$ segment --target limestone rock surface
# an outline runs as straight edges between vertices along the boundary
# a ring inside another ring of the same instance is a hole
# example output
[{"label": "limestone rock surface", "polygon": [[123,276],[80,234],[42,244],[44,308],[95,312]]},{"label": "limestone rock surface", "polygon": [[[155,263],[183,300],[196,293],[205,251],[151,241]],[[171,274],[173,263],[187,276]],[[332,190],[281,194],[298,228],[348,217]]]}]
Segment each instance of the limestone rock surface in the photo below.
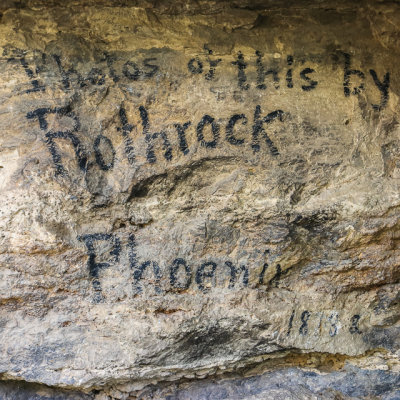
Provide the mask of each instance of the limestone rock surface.
[{"label": "limestone rock surface", "polygon": [[78,1],[2,0],[0,10],[0,399],[400,399],[399,325],[400,238],[400,69],[400,5],[398,1],[174,1],[86,0]]}]

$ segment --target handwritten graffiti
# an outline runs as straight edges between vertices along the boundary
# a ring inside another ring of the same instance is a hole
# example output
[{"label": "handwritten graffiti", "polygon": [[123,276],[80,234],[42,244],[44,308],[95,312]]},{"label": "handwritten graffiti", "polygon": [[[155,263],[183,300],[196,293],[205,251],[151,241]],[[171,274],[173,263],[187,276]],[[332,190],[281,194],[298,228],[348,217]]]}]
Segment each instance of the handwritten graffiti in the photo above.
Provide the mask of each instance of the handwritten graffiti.
[{"label": "handwritten graffiti", "polygon": [[[275,65],[269,68],[263,60],[264,55],[258,49],[254,52],[257,57],[255,64],[257,74],[256,84],[253,86],[249,82],[246,72],[250,67],[250,63],[246,61],[243,53],[239,51],[236,56],[236,60],[230,63],[237,68],[237,85],[240,90],[247,91],[253,87],[257,90],[266,90],[271,87],[277,90],[281,87],[280,83],[282,74],[285,75],[286,87],[292,89],[296,86],[293,71],[295,60],[292,54],[286,57],[287,70],[285,71]],[[343,88],[344,96],[359,95],[365,88],[366,74],[360,70],[352,69],[351,64],[351,55],[342,51],[343,79]],[[194,75],[198,75],[203,73],[203,66],[205,63],[209,64],[209,71],[204,74],[205,80],[211,80],[215,79],[217,65],[222,65],[222,59],[211,60],[209,56],[213,53],[209,51],[204,60],[200,57],[196,57],[189,60],[187,67],[189,72]],[[370,69],[369,72],[373,82],[379,92],[381,97],[380,104],[370,104],[375,111],[380,111],[386,107],[389,97],[390,73],[386,72],[382,80],[378,77],[376,70]],[[314,68],[306,67],[299,72],[300,83],[297,85],[305,92],[309,92],[317,88],[318,82],[313,77],[317,72]],[[268,85],[266,80],[272,80],[272,85]],[[354,83],[352,78],[357,78],[358,83]]]},{"label": "handwritten graffiti", "polygon": [[[104,300],[101,282],[101,272],[119,263],[124,251],[128,261],[133,295],[140,295],[144,289],[144,285],[152,285],[155,294],[162,294],[165,289],[165,284],[168,283],[168,290],[174,292],[182,292],[191,289],[206,293],[213,288],[222,286],[230,290],[249,287],[249,268],[245,265],[236,265],[231,261],[210,260],[191,263],[182,258],[176,258],[165,268],[161,268],[158,262],[153,260],[139,260],[137,253],[137,244],[135,236],[131,234],[126,245],[122,245],[120,240],[115,234],[101,233],[80,235],[77,239],[86,245],[88,258],[87,265],[89,275],[94,293],[94,302],[100,302]],[[106,245],[109,258],[105,261],[99,262],[97,258],[100,254],[97,245]],[[277,277],[273,277],[268,284],[272,284]],[[152,277],[145,281],[145,274]],[[160,287],[162,279],[164,283],[164,288]],[[264,269],[262,275],[266,274]]]},{"label": "handwritten graffiti", "polygon": [[[58,81],[65,92],[92,86],[104,86],[112,83],[119,84],[123,81],[127,84],[152,79],[163,73],[161,65],[165,65],[165,61],[156,57],[139,58],[107,53],[96,54],[96,65],[88,71],[80,71],[60,54],[49,54],[34,50],[35,57],[28,57],[28,51],[8,46],[3,49],[3,54],[8,64],[18,68],[22,68],[29,80],[30,89],[25,89],[25,93],[46,92],[46,85],[43,78],[44,71],[51,66],[58,74]],[[297,60],[292,54],[282,58],[284,62],[268,64],[263,53],[257,49],[253,54],[245,54],[240,51],[234,55],[232,61],[216,57],[211,49],[204,45],[204,53],[191,58],[187,62],[187,73],[191,76],[201,76],[211,85],[222,74],[232,74],[232,79],[237,79],[237,88],[242,91],[257,90],[255,91],[276,90],[285,87],[289,89],[300,88],[305,92],[315,91],[319,86],[317,65],[313,67],[304,65],[304,59]],[[344,52],[338,52],[333,55],[343,70],[343,93],[346,98],[364,92],[366,85],[373,85],[380,95],[380,103],[371,103],[371,107],[376,111],[381,111],[386,107],[389,99],[390,73],[386,72],[381,78],[374,69],[370,69],[366,72],[351,67],[353,63],[351,54]],[[250,81],[250,76],[256,76],[255,82]],[[52,72],[50,81],[54,82],[55,76]]]},{"label": "handwritten graffiti", "polygon": [[[66,172],[56,145],[56,140],[61,139],[67,140],[73,145],[78,166],[82,171],[86,170],[88,155],[78,135],[80,124],[78,116],[68,107],[61,107],[57,108],[40,108],[26,114],[27,119],[38,121],[40,130],[45,131],[45,141],[51,155],[55,168],[56,175],[65,175]],[[196,125],[189,121],[183,124],[173,123],[179,142],[179,149],[185,157],[190,151],[187,140],[187,132],[190,127],[195,127],[196,138],[202,147],[208,150],[216,149],[221,140],[221,126],[214,117],[207,114]],[[173,149],[166,129],[156,132],[152,130],[148,111],[144,106],[140,106],[138,110],[146,145],[146,158],[149,165],[158,162],[154,149],[157,142],[161,140],[164,159],[169,163],[173,158]],[[254,153],[259,152],[261,147],[261,138],[265,143],[272,156],[279,156],[279,150],[265,129],[269,125],[275,121],[282,122],[284,118],[284,111],[276,110],[262,117],[261,106],[256,106],[253,125],[249,144]],[[96,162],[103,171],[113,170],[115,158],[115,148],[110,138],[100,134],[94,139],[93,148]],[[132,166],[135,162],[135,154],[141,149],[135,149],[133,140],[130,135],[133,129],[133,125],[129,123],[128,117],[125,108],[121,107],[119,111],[119,116],[122,128],[118,128],[123,138],[126,158]],[[236,114],[230,117],[225,129],[225,141],[234,146],[241,146],[246,144],[244,138],[237,138],[234,132],[236,123],[241,120],[243,125],[246,125],[248,120],[245,114]],[[56,131],[48,130],[47,116],[51,114],[55,114],[60,117],[68,118],[73,121],[71,128],[63,131]],[[106,147],[110,156],[106,160],[102,150]],[[211,131],[211,140],[206,139],[206,131]]]},{"label": "handwritten graffiti", "polygon": [[[325,312],[311,312],[308,310],[303,310],[298,317],[298,332],[300,336],[307,336],[313,333],[319,337],[325,327],[325,332],[331,337],[337,336],[343,327],[341,322],[339,312],[335,311]],[[357,314],[351,317],[349,323],[347,321],[343,324],[347,324],[349,333],[353,335],[362,333],[360,329],[359,324],[361,316]],[[294,309],[290,316],[286,336],[288,336],[292,333],[295,322],[296,311]]]},{"label": "handwritten graffiti", "polygon": [[352,334],[360,334],[362,333],[359,327],[360,315],[356,314],[357,315],[353,315],[351,319],[351,325],[349,329],[349,332]]},{"label": "handwritten graffiti", "polygon": [[110,254],[115,262],[118,262],[121,250],[121,246],[120,241],[115,235],[109,234],[99,233],[94,234],[89,234],[78,237],[78,240],[83,241],[87,248],[89,258],[88,259],[88,266],[89,274],[92,280],[93,288],[95,292],[94,301],[98,302],[102,300],[102,293],[101,285],[99,277],[99,273],[102,269],[109,268],[111,264],[106,262],[96,262],[96,253],[94,245],[96,241],[112,241],[112,248]]},{"label": "handwritten graffiti", "polygon": [[[87,158],[85,151],[78,137],[75,133],[79,130],[80,126],[79,120],[75,113],[68,107],[62,107],[60,108],[40,108],[28,113],[26,117],[29,119],[37,119],[41,130],[46,131],[45,137],[45,141],[51,155],[56,171],[56,175],[61,174],[61,175],[65,174],[65,170],[61,161],[61,157],[57,150],[55,143],[55,139],[66,139],[70,141],[74,148],[79,168],[83,170],[86,168]],[[72,119],[73,123],[72,128],[64,131],[56,131],[48,130],[48,124],[46,116],[49,114],[57,114]]]},{"label": "handwritten graffiti", "polygon": [[[273,158],[280,155],[279,145],[272,132],[266,130],[275,122],[283,122],[286,114],[283,110],[278,109],[266,112],[257,104],[251,116],[241,112],[232,115],[224,122],[216,115],[212,113],[204,114],[198,121],[177,122],[167,126],[154,129],[151,116],[146,105],[139,106],[137,110],[140,120],[141,134],[125,107],[121,105],[119,112],[120,125],[117,129],[122,135],[126,159],[133,167],[144,150],[147,163],[154,164],[163,160],[170,162],[180,155],[187,156],[196,145],[191,145],[188,136],[193,136],[202,149],[208,152],[218,148],[225,142],[230,146],[241,146],[255,153],[260,152],[262,142]],[[52,64],[56,72],[51,74],[51,83],[57,76],[59,86],[63,91],[81,90],[89,86],[104,86],[110,83],[118,84],[125,80],[125,84],[152,79],[162,73],[162,61],[156,57],[122,59],[123,56],[106,52],[97,56],[96,66],[85,72],[80,71],[60,54],[46,54],[35,50],[33,59],[28,57],[28,51],[8,47],[2,52],[8,64],[23,70],[29,80],[29,88],[23,93],[45,92],[49,79],[45,79],[40,75]],[[78,167],[82,171],[86,172],[89,156],[94,153],[95,162],[102,171],[109,171],[114,168],[116,157],[115,147],[110,137],[99,133],[90,144],[81,136],[79,116],[70,106],[50,108],[38,108],[27,113],[27,119],[38,121],[40,130],[44,131],[44,139],[53,160],[56,175],[68,175],[57,146],[60,140],[68,141],[73,146]],[[318,89],[318,67],[314,64],[308,67],[303,60],[298,62],[293,55],[288,55],[279,63],[275,62],[269,65],[265,55],[256,49],[254,55],[245,54],[240,51],[236,53],[233,60],[229,61],[223,73],[230,69],[237,80],[237,87],[240,91],[259,90],[277,90],[283,86],[288,89],[299,88],[305,93]],[[336,53],[336,63],[343,68],[343,92],[345,98],[358,95],[364,91],[368,83],[373,85],[379,94],[379,100],[371,103],[371,107],[379,112],[387,106],[389,100],[390,72],[380,76],[373,68],[366,72],[353,68],[354,61],[349,53]],[[187,63],[187,73],[191,76],[201,76],[211,84],[217,78],[220,68],[227,60],[215,56],[212,50],[205,46],[204,53],[189,59]],[[68,129],[54,131],[48,129],[47,117],[51,114],[72,119],[72,126]],[[134,142],[144,135],[145,149]],[[162,155],[157,155],[155,148],[162,148]],[[241,132],[246,131],[247,135],[238,135],[239,128]],[[251,82],[250,77],[256,76],[255,82]]]}]

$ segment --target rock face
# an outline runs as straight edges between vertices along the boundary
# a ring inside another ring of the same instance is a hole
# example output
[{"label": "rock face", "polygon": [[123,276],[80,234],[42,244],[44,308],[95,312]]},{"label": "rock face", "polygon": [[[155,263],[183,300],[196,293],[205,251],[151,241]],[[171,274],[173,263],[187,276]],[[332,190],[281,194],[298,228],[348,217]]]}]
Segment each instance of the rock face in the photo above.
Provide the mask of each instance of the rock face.
[{"label": "rock face", "polygon": [[0,399],[318,399],[373,398],[392,400],[400,398],[399,340],[400,186],[399,64],[400,10],[398,1],[267,1],[197,2],[109,1],[5,1],[0,6],[0,188]]}]

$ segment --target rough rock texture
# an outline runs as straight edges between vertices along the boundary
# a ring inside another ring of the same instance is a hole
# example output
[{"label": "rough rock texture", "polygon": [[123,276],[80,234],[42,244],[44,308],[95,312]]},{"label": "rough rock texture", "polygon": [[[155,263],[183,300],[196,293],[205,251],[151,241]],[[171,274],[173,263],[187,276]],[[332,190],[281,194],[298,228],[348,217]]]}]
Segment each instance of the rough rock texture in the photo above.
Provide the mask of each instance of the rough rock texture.
[{"label": "rough rock texture", "polygon": [[399,113],[400,77],[400,4],[396,1],[169,1],[17,1],[1,0],[0,42],[0,399],[383,399],[400,399],[399,325],[400,235],[400,136]]}]

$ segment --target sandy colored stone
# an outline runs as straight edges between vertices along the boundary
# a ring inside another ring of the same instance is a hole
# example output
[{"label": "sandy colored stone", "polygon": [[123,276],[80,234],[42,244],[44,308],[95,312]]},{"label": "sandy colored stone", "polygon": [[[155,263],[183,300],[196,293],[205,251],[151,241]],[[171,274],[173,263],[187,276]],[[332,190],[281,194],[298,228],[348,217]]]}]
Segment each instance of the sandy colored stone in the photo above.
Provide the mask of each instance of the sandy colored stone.
[{"label": "sandy colored stone", "polygon": [[399,2],[236,1],[232,2],[70,1],[3,2],[0,8],[0,332],[0,398],[149,399],[287,399],[362,398],[397,399],[399,388],[400,129],[398,120],[400,84],[398,43],[400,20]]}]

